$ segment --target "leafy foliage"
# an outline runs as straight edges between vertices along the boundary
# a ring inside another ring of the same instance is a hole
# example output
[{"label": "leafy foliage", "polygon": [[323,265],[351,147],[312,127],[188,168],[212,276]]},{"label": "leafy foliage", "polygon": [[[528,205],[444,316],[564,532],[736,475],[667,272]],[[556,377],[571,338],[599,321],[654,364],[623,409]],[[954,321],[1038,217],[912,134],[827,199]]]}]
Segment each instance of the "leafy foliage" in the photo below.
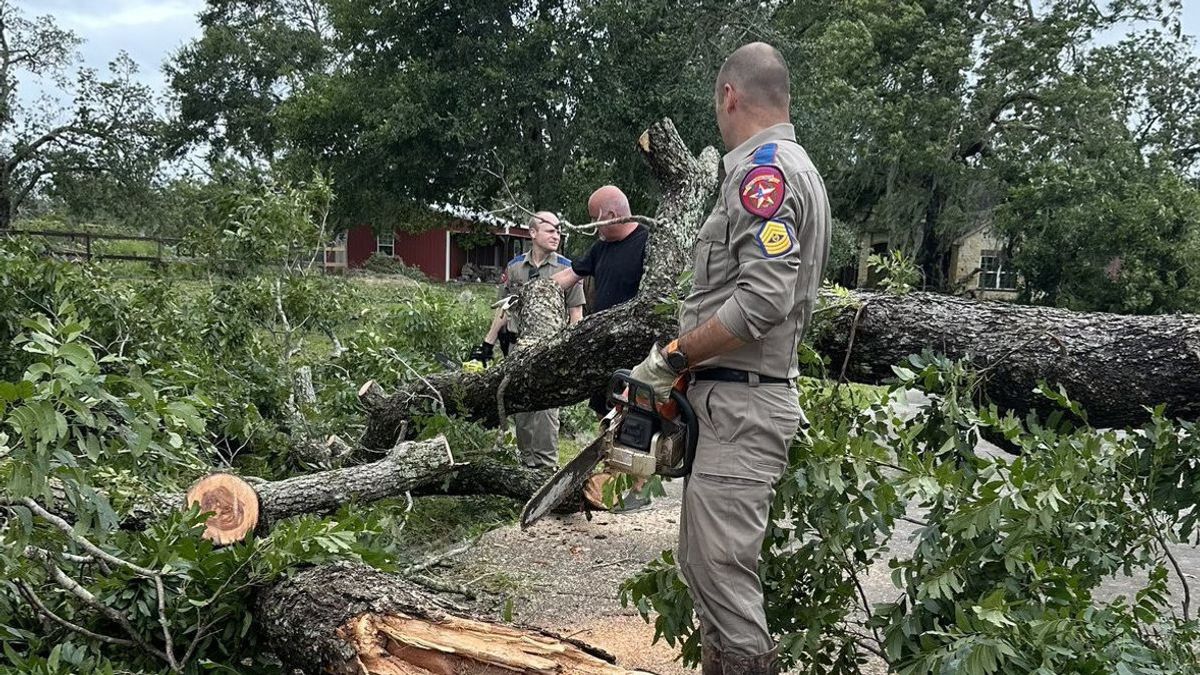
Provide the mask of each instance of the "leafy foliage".
[{"label": "leafy foliage", "polygon": [[[1045,420],[1000,418],[993,409],[975,407],[978,379],[958,363],[927,356],[896,369],[897,382],[867,405],[837,386],[810,380],[800,396],[812,423],[792,446],[789,468],[778,486],[760,568],[771,629],[779,636],[787,660],[806,672],[851,672],[873,651],[901,673],[950,672],[974,673],[1187,672],[1196,669],[1197,622],[1188,615],[1176,616],[1167,581],[1177,573],[1166,547],[1171,541],[1195,541],[1195,516],[1179,506],[1194,496],[1198,447],[1189,422],[1171,423],[1158,414],[1144,427],[1123,435],[1091,429],[1081,418],[1083,411],[1060,391],[1042,390],[1062,408]],[[623,586],[623,598],[648,618],[654,612],[657,636],[682,646],[686,660],[699,658],[691,605],[683,600],[684,585],[669,552]],[[889,574],[900,595],[895,602],[864,606],[863,578]],[[1146,585],[1132,597],[1105,598],[1100,584],[1116,575],[1141,576]],[[985,431],[1001,434],[1023,451],[1016,458],[976,449]]]},{"label": "leafy foliage", "polygon": [[[300,566],[349,557],[390,570],[422,549],[401,536],[411,514],[405,504],[347,508],[329,518],[304,518],[279,524],[266,536],[218,550],[199,539],[200,513],[174,513],[178,493],[216,466],[274,479],[317,468],[301,450],[302,441],[335,433],[354,439],[363,421],[353,392],[369,377],[394,387],[437,368],[436,351],[466,349],[486,327],[491,288],[457,292],[421,285],[359,284],[347,279],[307,276],[301,268],[213,266],[219,273],[204,281],[167,275],[130,279],[113,275],[114,268],[44,259],[37,245],[7,240],[0,247],[4,308],[0,315],[0,573],[0,638],[8,661],[17,672],[148,671],[169,667],[164,631],[172,636],[177,669],[275,672],[279,664],[258,645],[251,614],[252,591]],[[195,234],[209,239],[217,263],[230,253],[286,257],[301,239],[318,230],[329,193],[320,182],[310,186],[231,184],[208,205],[214,227]],[[494,434],[435,414],[422,422],[422,434],[446,433],[465,455],[493,447]],[[302,406],[293,404],[293,375],[302,365],[311,368],[317,399]],[[51,615],[117,642],[105,644],[47,619]],[[438,517],[452,506],[414,517]],[[217,230],[220,217],[237,226]],[[477,519],[495,512],[481,507]]]}]

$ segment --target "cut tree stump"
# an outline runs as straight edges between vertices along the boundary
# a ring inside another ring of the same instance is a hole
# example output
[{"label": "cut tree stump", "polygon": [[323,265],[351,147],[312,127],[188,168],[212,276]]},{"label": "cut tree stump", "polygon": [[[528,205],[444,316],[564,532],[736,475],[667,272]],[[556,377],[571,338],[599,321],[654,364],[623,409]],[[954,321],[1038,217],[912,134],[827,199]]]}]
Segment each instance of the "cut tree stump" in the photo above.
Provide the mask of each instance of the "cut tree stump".
[{"label": "cut tree stump", "polygon": [[396,576],[356,563],[342,562],[306,570],[272,587],[260,597],[256,614],[273,650],[290,666],[307,673],[389,675],[494,675],[507,674],[646,675],[645,671],[628,670],[615,665],[611,656],[581,642],[536,629],[503,625],[481,619],[452,615],[435,596]]},{"label": "cut tree stump", "polygon": [[202,478],[190,488],[182,501],[185,507],[198,501],[204,510],[215,512],[207,522],[204,537],[221,545],[243,540],[250,532],[271,527],[280,520],[304,514],[327,514],[350,502],[368,502],[401,496],[416,488],[436,482],[457,467],[445,437],[438,436],[426,441],[401,442],[376,462],[304,475],[284,480],[251,484],[244,479],[222,473]]},{"label": "cut tree stump", "polygon": [[185,494],[185,508],[198,503],[202,512],[214,512],[207,520],[203,537],[217,545],[226,545],[244,540],[259,524],[259,498],[253,487],[243,479],[227,473],[215,473],[200,479]]}]

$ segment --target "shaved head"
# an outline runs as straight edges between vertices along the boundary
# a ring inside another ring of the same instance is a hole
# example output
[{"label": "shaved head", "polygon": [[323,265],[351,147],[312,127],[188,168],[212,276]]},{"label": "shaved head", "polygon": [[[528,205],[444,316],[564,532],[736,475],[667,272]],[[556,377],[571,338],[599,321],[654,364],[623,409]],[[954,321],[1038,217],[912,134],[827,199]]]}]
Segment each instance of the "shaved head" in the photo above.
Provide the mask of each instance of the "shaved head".
[{"label": "shaved head", "polygon": [[618,187],[611,185],[606,185],[593,192],[588,201],[588,211],[593,218],[602,219],[608,219],[618,217],[626,217],[632,214],[627,196]]},{"label": "shaved head", "polygon": [[547,211],[540,211],[530,216],[526,226],[531,232],[538,230],[542,224],[548,224],[556,226],[561,222],[555,213]]},{"label": "shaved head", "polygon": [[[606,185],[593,192],[588,201],[588,212],[594,222],[630,217],[632,213],[628,199],[624,192],[615,186],[611,185]],[[604,241],[620,241],[630,234],[637,227],[635,222],[618,222],[598,227],[598,236]]]},{"label": "shaved head", "polygon": [[719,72],[716,83],[718,100],[723,100],[725,85],[729,85],[738,92],[744,104],[750,107],[771,110],[787,110],[790,102],[790,80],[788,67],[779,51],[767,43],[755,42],[740,47],[727,58]]}]

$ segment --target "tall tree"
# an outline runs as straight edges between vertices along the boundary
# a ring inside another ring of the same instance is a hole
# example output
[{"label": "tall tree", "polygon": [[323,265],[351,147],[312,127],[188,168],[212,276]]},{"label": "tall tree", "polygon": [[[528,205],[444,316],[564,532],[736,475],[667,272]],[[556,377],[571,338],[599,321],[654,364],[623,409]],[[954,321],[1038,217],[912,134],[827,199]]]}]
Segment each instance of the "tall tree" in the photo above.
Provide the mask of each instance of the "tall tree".
[{"label": "tall tree", "polygon": [[278,114],[280,106],[300,87],[307,77],[327,67],[332,57],[326,44],[331,28],[325,0],[274,0],[249,2],[242,0],[211,0],[199,17],[203,35],[180,49],[164,66],[175,97],[178,113],[171,135],[172,144],[179,152],[202,146],[215,159],[231,157],[248,162],[268,162],[276,160],[282,145]]},{"label": "tall tree", "polygon": [[[147,154],[154,152],[157,127],[150,90],[134,81],[136,66],[122,53],[110,64],[107,79],[91,68],[76,68],[76,48],[80,41],[74,34],[58,27],[49,15],[28,20],[11,0],[0,0],[0,227],[6,227],[28,199],[51,181],[67,181],[82,175],[102,176],[115,180],[135,180],[142,175]],[[44,93],[34,106],[24,102],[18,94],[23,76],[39,77],[66,91],[72,100],[69,106]]]},{"label": "tall tree", "polygon": [[[1061,156],[1069,144],[1105,139],[1122,119],[1113,113],[1113,100],[1136,95],[1136,82],[1096,72],[1089,79],[1081,76],[1105,51],[1096,44],[1097,35],[1136,28],[1146,21],[1166,24],[1179,48],[1177,0],[1141,0],[1100,3],[1078,0],[1030,3],[1025,0],[992,0],[966,3],[943,0],[869,1],[826,8],[815,3],[787,3],[775,19],[798,37],[785,43],[795,69],[796,115],[805,140],[828,177],[837,215],[868,230],[891,231],[893,241],[915,253],[929,287],[946,288],[952,243],[963,233],[993,218],[995,207],[1035,177],[1033,166],[1044,157]],[[1145,139],[1161,142],[1166,134],[1182,139],[1195,122],[1163,121]],[[1124,56],[1142,64],[1160,57],[1165,48],[1132,43]]]}]

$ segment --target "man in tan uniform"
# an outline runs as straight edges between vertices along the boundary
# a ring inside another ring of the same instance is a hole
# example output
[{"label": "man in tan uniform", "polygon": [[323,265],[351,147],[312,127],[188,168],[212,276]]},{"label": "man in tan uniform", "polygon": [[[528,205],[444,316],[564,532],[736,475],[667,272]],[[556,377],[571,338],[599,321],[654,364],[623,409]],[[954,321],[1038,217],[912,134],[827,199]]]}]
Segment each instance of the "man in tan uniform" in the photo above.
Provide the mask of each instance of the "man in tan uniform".
[{"label": "man in tan uniform", "polygon": [[695,251],[693,292],[684,300],[680,316],[680,336],[663,348],[656,346],[632,374],[665,395],[678,374],[690,373],[688,396],[699,418],[700,434],[693,470],[685,485],[677,556],[694,601],[701,631],[703,675],[756,675],[778,672],[775,643],[768,630],[757,568],[775,483],[786,468],[789,444],[802,418],[794,382],[799,373],[796,351],[810,320],[827,258],[830,235],[830,212],[823,181],[803,148],[797,144],[790,122],[789,70],[777,50],[762,42],[739,47],[725,62],[717,78],[715,100],[718,123],[728,153],[722,158],[720,197],[700,231]]},{"label": "man in tan uniform", "polygon": [[[570,269],[572,261],[556,253],[560,242],[559,219],[552,213],[542,211],[531,217],[528,224],[532,246],[530,251],[516,256],[507,265],[498,291],[501,299],[517,293],[523,285],[538,278],[547,278],[564,269]],[[531,468],[552,469],[557,467],[558,453],[559,410],[553,409],[514,414],[517,444],[523,464]],[[530,329],[528,322],[536,319],[522,320],[519,306],[511,311],[497,310],[488,333],[482,344],[475,348],[469,358],[487,363],[494,356],[494,346],[500,330],[507,323],[509,330],[519,335]],[[569,324],[573,324],[581,319],[585,300],[582,286],[577,284],[566,290],[565,304],[567,308]]]}]

